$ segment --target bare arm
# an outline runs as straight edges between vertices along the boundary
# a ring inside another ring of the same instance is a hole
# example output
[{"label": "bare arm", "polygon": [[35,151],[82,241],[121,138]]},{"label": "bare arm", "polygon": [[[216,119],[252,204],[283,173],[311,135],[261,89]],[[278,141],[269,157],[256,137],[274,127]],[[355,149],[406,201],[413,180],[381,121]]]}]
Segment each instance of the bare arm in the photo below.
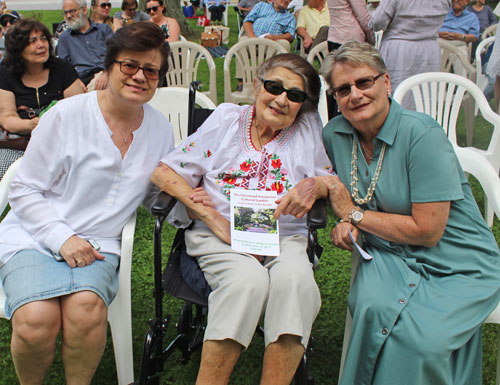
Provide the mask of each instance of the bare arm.
[{"label": "bare arm", "polygon": [[0,89],[0,125],[9,132],[19,134],[26,134],[31,132],[35,128],[39,120],[38,116],[32,119],[21,119],[17,112],[14,93],[10,91]]},{"label": "bare arm", "polygon": [[284,33],[286,34],[274,35],[267,35],[266,38],[272,40],[276,41],[277,40],[287,40],[290,42],[294,41],[293,40],[293,36],[289,33]]},{"label": "bare arm", "polygon": [[[363,219],[357,226],[360,230],[368,232],[388,241],[404,244],[428,247],[432,247],[436,245],[443,235],[449,215],[450,207],[450,201],[442,201],[444,202],[412,203],[412,210],[411,215],[403,215],[379,212],[369,210],[365,211]],[[347,220],[350,213],[355,206],[351,199],[349,192],[337,176],[333,176],[328,186],[330,200],[333,209],[338,217],[342,219]]]},{"label": "bare arm", "polygon": [[63,91],[63,95],[65,99],[66,98],[79,94],[86,92],[82,86],[83,84],[80,79],[76,79],[72,84]]},{"label": "bare arm", "polygon": [[313,40],[304,27],[298,27],[297,30],[297,34],[303,38],[303,42],[304,46],[306,49],[310,47],[313,41]]},{"label": "bare arm", "polygon": [[175,198],[185,205],[194,215],[205,223],[214,233],[218,238],[230,245],[230,223],[219,213],[212,207],[196,201],[191,198],[195,192],[194,190],[184,179],[168,166],[161,162],[151,175],[151,180],[155,185]]},{"label": "bare arm", "polygon": [[256,37],[256,36],[253,29],[253,23],[248,21],[244,23],[243,24],[243,28],[245,32],[245,34],[249,37]]},{"label": "bare arm", "polygon": [[118,18],[113,18],[113,31],[115,32],[119,29],[123,27],[123,22]]},{"label": "bare arm", "polygon": [[180,36],[180,27],[176,19],[170,17],[167,21],[168,25],[169,37],[166,41],[171,42],[178,41]]}]

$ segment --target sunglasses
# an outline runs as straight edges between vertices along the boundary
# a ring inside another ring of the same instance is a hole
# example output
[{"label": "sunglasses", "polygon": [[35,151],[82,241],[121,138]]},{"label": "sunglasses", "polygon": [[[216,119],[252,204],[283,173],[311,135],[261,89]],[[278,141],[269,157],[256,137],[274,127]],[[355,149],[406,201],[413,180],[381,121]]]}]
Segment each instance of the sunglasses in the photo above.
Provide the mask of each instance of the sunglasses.
[{"label": "sunglasses", "polygon": [[5,27],[8,25],[6,24],[11,24],[11,25],[15,23],[18,20],[15,18],[5,18],[1,21],[0,25],[3,27]]},{"label": "sunglasses", "polygon": [[154,6],[150,8],[146,8],[146,11],[148,14],[152,12],[152,11],[156,12],[158,10],[159,6]]},{"label": "sunglasses", "polygon": [[129,12],[133,12],[131,13],[136,12],[137,8],[130,8],[126,10]]},{"label": "sunglasses", "polygon": [[120,65],[120,70],[123,74],[130,75],[135,75],[140,70],[142,70],[145,78],[149,80],[159,80],[160,70],[152,67],[142,67],[132,62],[124,61],[114,61]]},{"label": "sunglasses", "polygon": [[307,99],[307,95],[304,91],[300,90],[292,89],[286,89],[278,82],[270,80],[266,80],[259,77],[258,79],[262,82],[265,90],[271,94],[276,96],[280,95],[284,92],[286,92],[287,97],[290,101],[298,103],[302,103]]},{"label": "sunglasses", "polygon": [[375,76],[368,76],[358,79],[352,84],[344,84],[338,87],[333,88],[333,93],[335,97],[342,98],[347,97],[351,92],[352,86],[356,86],[357,90],[367,90],[373,87],[377,79],[386,73],[381,73]]},{"label": "sunglasses", "polygon": [[112,6],[112,4],[110,3],[100,3],[99,6],[104,9],[105,8],[111,8]]}]

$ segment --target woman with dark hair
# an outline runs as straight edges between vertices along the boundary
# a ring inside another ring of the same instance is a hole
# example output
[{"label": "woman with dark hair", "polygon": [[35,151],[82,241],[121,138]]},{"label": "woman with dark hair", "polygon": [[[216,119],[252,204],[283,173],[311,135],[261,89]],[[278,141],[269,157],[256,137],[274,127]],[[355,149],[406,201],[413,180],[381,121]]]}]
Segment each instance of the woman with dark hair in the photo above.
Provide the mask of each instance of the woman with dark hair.
[{"label": "woman with dark hair", "polygon": [[[44,109],[53,101],[69,97],[84,92],[74,67],[69,63],[54,56],[51,44],[51,36],[47,28],[40,22],[34,19],[19,19],[9,30],[5,39],[6,50],[4,59],[0,66],[0,125],[5,139],[14,135],[29,135],[38,124],[40,112]],[[0,153],[0,179],[8,167],[8,166],[23,154],[23,150],[17,150],[1,148]]]},{"label": "woman with dark hair", "polygon": [[151,18],[151,21],[158,25],[164,33],[166,41],[171,42],[178,41],[180,37],[180,26],[175,18],[165,16],[166,12],[163,0],[153,0],[147,2],[146,7],[146,11]]},{"label": "woman with dark hair", "polygon": [[126,222],[142,202],[146,202],[154,196],[149,177],[159,161],[175,146],[171,126],[161,113],[146,105],[155,93],[159,80],[167,71],[169,50],[160,29],[151,22],[140,22],[122,28],[107,41],[105,69],[109,75],[108,87],[104,90],[82,94],[60,102],[42,116],[11,185],[10,196],[11,210],[0,225],[0,278],[7,297],[5,307],[7,317],[12,319],[12,357],[21,384],[41,384],[55,356],[57,335],[62,334],[61,352],[67,384],[89,384],[100,360],[106,341],[107,308],[117,293],[121,231]]},{"label": "woman with dark hair", "polygon": [[[320,86],[320,80],[316,71],[304,58],[294,54],[280,54],[266,61],[258,68],[254,83],[256,101],[254,106],[241,106],[227,103],[220,105],[199,129],[164,159],[153,173],[152,180],[160,188],[178,199],[196,214],[197,218],[193,228],[185,232],[187,253],[196,258],[212,290],[209,298],[208,323],[205,334],[201,362],[197,384],[225,384],[242,350],[249,345],[260,319],[264,315],[264,336],[266,345],[261,384],[290,384],[308,341],[312,325],[320,307],[320,295],[306,251],[307,244],[305,215],[318,196],[324,196],[327,190],[322,178],[330,178],[331,167],[320,138],[321,123],[317,110]],[[245,190],[275,191],[278,204],[273,216],[279,219],[280,252],[278,256],[260,255],[267,252],[244,252],[232,250],[230,232],[230,195]],[[211,199],[213,206],[208,206],[190,199],[196,186],[201,186]]]},{"label": "woman with dark hair", "polygon": [[97,23],[101,23],[108,24],[113,29],[113,18],[109,16],[110,11],[112,6],[111,2],[108,0],[91,0],[90,15],[89,19]]},{"label": "woman with dark hair", "polygon": [[136,9],[138,8],[138,4],[136,0],[123,0],[121,7],[122,11],[116,12],[113,17],[113,25],[115,31],[124,26],[131,23],[150,20],[150,17],[145,13]]}]

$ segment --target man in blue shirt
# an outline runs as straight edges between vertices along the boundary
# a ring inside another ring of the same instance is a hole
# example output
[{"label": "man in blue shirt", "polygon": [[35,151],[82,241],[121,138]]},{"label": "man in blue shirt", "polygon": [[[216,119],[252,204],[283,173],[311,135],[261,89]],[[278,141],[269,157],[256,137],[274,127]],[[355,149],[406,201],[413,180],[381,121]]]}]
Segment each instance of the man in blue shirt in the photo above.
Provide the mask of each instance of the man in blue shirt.
[{"label": "man in blue shirt", "polygon": [[290,46],[289,43],[293,41],[295,33],[296,24],[296,20],[293,14],[288,12],[287,8],[291,0],[274,0],[271,4],[263,1],[256,4],[245,19],[243,25],[245,32],[248,37],[264,37],[268,39],[277,41],[289,50]]},{"label": "man in blue shirt", "polygon": [[446,40],[463,42],[465,44],[476,41],[479,36],[479,22],[477,16],[471,12],[466,10],[468,0],[452,0],[452,8],[446,17],[442,27],[439,31],[439,37]]},{"label": "man in blue shirt", "polygon": [[[82,81],[86,86],[94,77],[94,75],[102,71],[106,50],[106,40],[113,34],[112,30],[107,24],[101,23],[95,23],[87,18],[87,8],[85,0],[63,0],[63,9],[64,17],[69,28],[61,34],[57,48],[59,57],[72,63]],[[98,78],[96,76],[95,89],[102,89],[106,87],[107,83],[107,75],[104,71]]]}]

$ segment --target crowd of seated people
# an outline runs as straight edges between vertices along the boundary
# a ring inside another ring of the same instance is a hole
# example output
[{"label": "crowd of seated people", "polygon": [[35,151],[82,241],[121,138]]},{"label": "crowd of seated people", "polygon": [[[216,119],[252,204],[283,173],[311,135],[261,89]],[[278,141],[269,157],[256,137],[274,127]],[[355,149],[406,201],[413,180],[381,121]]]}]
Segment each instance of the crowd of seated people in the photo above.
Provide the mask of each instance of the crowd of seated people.
[{"label": "crowd of seated people", "polygon": [[[473,383],[481,376],[481,325],[500,300],[500,253],[495,239],[479,212],[462,169],[442,128],[431,118],[393,100],[391,94],[401,81],[417,73],[439,70],[438,36],[461,47],[478,40],[481,9],[466,10],[467,0],[383,0],[369,11],[366,0],[311,0],[288,11],[291,0],[240,1],[246,37],[274,39],[288,49],[299,34],[306,52],[326,40],[330,51],[321,69],[339,114],[324,126],[317,112],[321,82],[318,71],[298,53],[277,54],[259,66],[253,83],[256,102],[248,106],[221,104],[197,131],[174,149],[171,126],[160,113],[148,105],[168,67],[169,43],[180,38],[179,21],[166,15],[164,0],[148,0],[142,13],[136,0],[123,0],[121,10],[110,17],[111,3],[99,0],[64,0],[62,6],[65,22],[58,36],[57,57],[52,46],[52,36],[41,22],[8,11],[0,16],[6,49],[0,68],[0,128],[4,138],[31,137],[28,149],[0,148],[0,179],[13,160],[25,156],[12,185],[11,212],[0,224],[0,279],[7,295],[6,314],[12,321],[12,356],[20,383],[41,383],[55,358],[57,335],[63,334],[61,353],[67,382],[90,383],[105,347],[107,307],[116,295],[120,231],[137,206],[163,190],[182,202],[193,224],[185,233],[187,252],[196,259],[211,289],[208,312],[197,385],[227,384],[241,353],[248,347],[259,322],[263,322],[265,348],[261,384],[289,385],[308,343],[312,327],[322,301],[306,251],[305,216],[317,198],[327,199],[339,221],[329,231],[333,245],[351,251],[357,238],[374,258],[361,263],[347,301],[354,321],[341,385],[364,383],[376,385],[392,383],[418,385]],[[237,188],[276,192],[275,219],[279,219],[280,253],[270,257],[231,249],[230,196]],[[226,1],[206,1],[214,20],[220,20]],[[373,48],[375,31],[384,31],[379,51]],[[102,245],[100,251],[92,246],[94,238]]]}]

